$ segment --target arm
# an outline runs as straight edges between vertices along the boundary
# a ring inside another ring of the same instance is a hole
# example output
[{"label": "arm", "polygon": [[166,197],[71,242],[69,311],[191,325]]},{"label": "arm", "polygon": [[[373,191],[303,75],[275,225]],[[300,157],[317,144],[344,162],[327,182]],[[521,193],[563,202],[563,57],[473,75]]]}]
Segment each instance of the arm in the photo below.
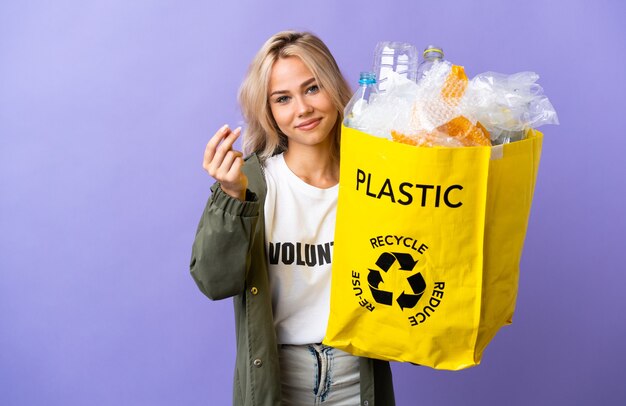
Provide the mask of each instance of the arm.
[{"label": "arm", "polygon": [[247,271],[250,263],[250,251],[257,221],[259,217],[259,204],[257,196],[248,189],[248,177],[242,172],[243,162],[240,152],[232,149],[233,144],[240,134],[240,127],[232,132],[226,124],[209,140],[204,155],[203,167],[217,182],[213,185],[211,194],[199,224],[193,246],[190,267],[191,273],[201,291],[211,299],[220,299],[238,294],[243,290]]},{"label": "arm", "polygon": [[192,276],[200,289],[208,297],[215,300],[237,295],[244,290],[245,279],[250,263],[250,254],[255,230],[259,216],[260,205],[256,195],[252,191],[246,190],[245,202],[226,194],[220,187],[218,182],[211,187],[213,192],[208,201],[199,224],[193,246],[190,268]]}]

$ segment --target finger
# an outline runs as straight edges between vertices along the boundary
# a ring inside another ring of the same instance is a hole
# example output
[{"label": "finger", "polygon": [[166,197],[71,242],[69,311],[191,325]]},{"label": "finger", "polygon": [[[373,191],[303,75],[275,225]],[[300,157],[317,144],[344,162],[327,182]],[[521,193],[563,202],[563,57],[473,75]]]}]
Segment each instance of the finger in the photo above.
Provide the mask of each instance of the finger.
[{"label": "finger", "polygon": [[232,147],[234,143],[239,137],[240,136],[242,131],[241,127],[238,127],[234,130],[225,138],[220,146],[224,146],[225,150],[230,150]]},{"label": "finger", "polygon": [[237,127],[236,129],[231,132],[227,135],[216,149],[215,156],[214,154],[214,159],[223,159],[226,153],[231,150],[234,143],[241,134],[241,127]]},{"label": "finger", "polygon": [[205,169],[208,164],[213,158],[217,147],[224,137],[228,135],[230,131],[228,124],[223,125],[211,138],[207,144],[204,155],[204,165]]},{"label": "finger", "polygon": [[241,128],[239,127],[231,132],[215,150],[215,152],[209,166],[214,166],[214,168],[220,167],[224,158],[228,152],[232,150],[232,146],[234,142],[239,136],[241,132]]},{"label": "finger", "polygon": [[222,163],[217,171],[217,176],[223,181],[230,182],[228,183],[236,182],[239,177],[239,173],[234,176],[233,165],[235,163],[236,159],[241,157],[243,153],[233,150],[228,151],[223,160]]},{"label": "finger", "polygon": [[242,154],[238,154],[240,155],[236,156],[229,172],[228,176],[238,177],[237,178],[237,179],[243,174],[242,169],[244,162],[244,160]]},{"label": "finger", "polygon": [[226,137],[230,132],[230,127],[226,124],[220,128],[211,138],[207,144],[205,150],[203,166],[206,168],[213,158],[217,147],[224,137]]}]

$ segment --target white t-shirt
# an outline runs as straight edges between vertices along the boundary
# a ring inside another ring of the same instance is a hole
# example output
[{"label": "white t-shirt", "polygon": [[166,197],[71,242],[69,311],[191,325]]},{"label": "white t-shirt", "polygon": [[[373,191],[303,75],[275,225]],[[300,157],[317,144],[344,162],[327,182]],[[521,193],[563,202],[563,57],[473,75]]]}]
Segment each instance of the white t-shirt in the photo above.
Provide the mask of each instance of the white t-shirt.
[{"label": "white t-shirt", "polygon": [[320,343],[325,334],[329,314],[330,296],[331,267],[338,189],[338,184],[325,190],[310,185],[302,180],[289,169],[284,159],[283,153],[265,160],[265,176],[267,184],[267,195],[264,208],[265,220],[266,248],[269,264],[269,277],[272,294],[273,316],[279,344],[297,344]]}]

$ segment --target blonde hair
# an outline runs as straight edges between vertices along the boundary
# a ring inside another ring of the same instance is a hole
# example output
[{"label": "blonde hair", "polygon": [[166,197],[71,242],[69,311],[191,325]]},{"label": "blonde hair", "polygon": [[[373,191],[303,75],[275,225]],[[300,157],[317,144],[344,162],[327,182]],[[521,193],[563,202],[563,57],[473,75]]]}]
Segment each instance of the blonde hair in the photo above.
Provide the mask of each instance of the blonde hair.
[{"label": "blonde hair", "polygon": [[352,93],[334,58],[325,44],[316,36],[307,32],[283,31],[274,35],[266,41],[253,60],[239,91],[239,102],[247,127],[243,137],[243,150],[246,155],[256,153],[262,161],[287,149],[287,138],[278,127],[271,112],[268,100],[268,90],[271,70],[276,60],[293,56],[299,57],[305,65],[313,74],[318,84],[329,96],[337,110],[338,115],[333,134],[333,148],[330,155],[338,161],[339,157],[340,131],[343,118],[343,110],[350,98]]}]

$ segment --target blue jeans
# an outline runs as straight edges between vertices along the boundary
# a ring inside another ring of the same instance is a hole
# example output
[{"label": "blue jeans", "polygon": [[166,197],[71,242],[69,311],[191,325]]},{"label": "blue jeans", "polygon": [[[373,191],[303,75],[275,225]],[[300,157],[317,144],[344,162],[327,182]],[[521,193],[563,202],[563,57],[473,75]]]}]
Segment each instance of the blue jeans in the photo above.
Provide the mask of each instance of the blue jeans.
[{"label": "blue jeans", "polygon": [[307,345],[279,345],[279,357],[281,372],[281,389],[283,401],[282,405],[291,405],[304,406],[308,405],[343,406],[358,406],[360,402],[360,381],[359,358],[337,349],[320,344],[309,344]]}]

